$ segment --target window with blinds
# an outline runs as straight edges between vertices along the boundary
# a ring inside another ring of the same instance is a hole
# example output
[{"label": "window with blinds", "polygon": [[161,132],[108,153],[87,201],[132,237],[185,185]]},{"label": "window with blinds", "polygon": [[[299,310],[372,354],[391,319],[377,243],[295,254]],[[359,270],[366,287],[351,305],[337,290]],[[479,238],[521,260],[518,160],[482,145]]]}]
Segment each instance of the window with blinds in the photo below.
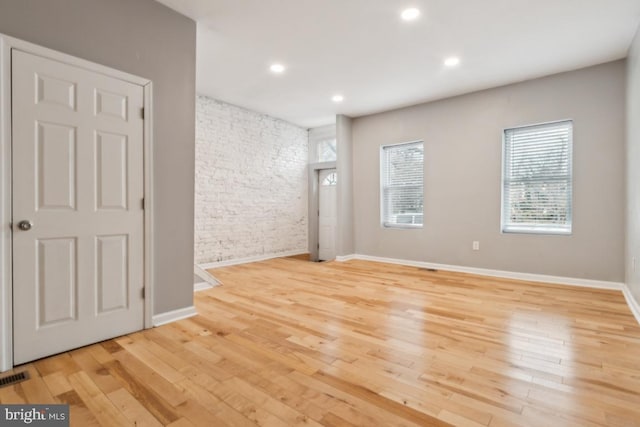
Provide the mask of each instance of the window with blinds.
[{"label": "window with blinds", "polygon": [[423,224],[423,188],[424,166],[423,141],[384,146],[381,152],[381,212],[382,225],[386,227],[407,228],[420,228]]},{"label": "window with blinds", "polygon": [[502,232],[554,234],[570,234],[572,230],[572,139],[573,125],[572,120],[545,124],[508,129],[504,131],[502,214]]}]

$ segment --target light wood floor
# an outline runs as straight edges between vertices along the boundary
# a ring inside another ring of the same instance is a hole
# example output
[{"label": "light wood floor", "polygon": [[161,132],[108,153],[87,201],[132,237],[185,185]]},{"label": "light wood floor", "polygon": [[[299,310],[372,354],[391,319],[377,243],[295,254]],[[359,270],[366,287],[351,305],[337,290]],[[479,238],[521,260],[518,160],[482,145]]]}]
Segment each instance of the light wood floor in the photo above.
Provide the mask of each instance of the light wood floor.
[{"label": "light wood floor", "polygon": [[281,259],[214,270],[225,285],[196,294],[199,316],[38,361],[24,366],[31,374],[32,380],[0,390],[0,403],[70,402],[72,425],[206,426],[245,425],[276,426],[421,426],[450,424],[464,426],[640,426],[640,329],[619,292],[529,283],[359,261],[314,264],[297,259]]}]

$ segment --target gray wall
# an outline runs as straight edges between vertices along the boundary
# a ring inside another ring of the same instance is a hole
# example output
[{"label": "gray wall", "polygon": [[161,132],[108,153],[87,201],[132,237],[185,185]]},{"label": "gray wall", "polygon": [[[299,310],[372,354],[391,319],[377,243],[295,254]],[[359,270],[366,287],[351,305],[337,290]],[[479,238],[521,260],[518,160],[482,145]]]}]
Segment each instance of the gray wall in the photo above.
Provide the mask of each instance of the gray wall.
[{"label": "gray wall", "polygon": [[[624,229],[625,61],[612,63],[360,118],[353,120],[355,219],[355,251],[360,254],[491,269],[611,281],[624,281]],[[572,236],[552,236],[500,233],[502,130],[508,127],[560,120],[574,119],[574,199],[573,232]],[[379,153],[381,145],[415,140],[425,140],[425,227],[419,230],[382,229],[379,216]],[[480,240],[480,251],[472,251],[472,240]]]},{"label": "gray wall", "polygon": [[339,114],[336,118],[337,164],[338,177],[337,194],[337,223],[336,256],[344,256],[353,254],[355,249],[354,241],[354,200],[353,171],[354,159],[352,131],[352,124],[353,120],[349,117]]},{"label": "gray wall", "polygon": [[[636,299],[640,304],[640,30],[639,30],[631,47],[627,61],[627,145],[626,149],[627,167],[627,225],[626,256],[625,260],[626,268],[626,282]],[[636,260],[636,267],[634,272],[633,261],[634,256]]]},{"label": "gray wall", "polygon": [[155,220],[154,228],[155,246],[155,312],[160,313],[192,305],[194,173],[195,121],[195,63],[196,29],[195,22],[151,0],[0,0],[0,33],[18,38],[152,80],[154,93],[154,172]]}]

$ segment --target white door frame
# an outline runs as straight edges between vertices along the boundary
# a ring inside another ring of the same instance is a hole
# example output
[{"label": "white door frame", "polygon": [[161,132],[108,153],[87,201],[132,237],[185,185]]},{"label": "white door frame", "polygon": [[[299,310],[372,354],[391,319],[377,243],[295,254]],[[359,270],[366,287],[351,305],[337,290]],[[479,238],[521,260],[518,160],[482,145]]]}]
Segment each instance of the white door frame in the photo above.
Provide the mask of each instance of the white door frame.
[{"label": "white door frame", "polygon": [[153,171],[152,116],[152,81],[27,42],[0,34],[0,170],[0,269],[0,372],[13,369],[13,323],[12,304],[13,300],[12,289],[12,226],[11,222],[12,206],[11,115],[11,50],[16,49],[42,57],[61,62],[138,85],[143,86],[145,115],[144,120],[144,196],[145,200],[144,223],[144,287],[145,291],[144,310],[144,328],[152,328],[153,300],[153,198],[152,183]]},{"label": "white door frame", "polygon": [[[319,260],[319,210],[319,171],[326,169],[337,169],[337,162],[332,161],[330,162],[325,162],[310,164],[308,171],[308,211],[309,215],[308,228],[308,248],[311,262]],[[337,184],[340,185],[340,179]]]},{"label": "white door frame", "polygon": [[320,228],[322,208],[323,205],[321,201],[322,200],[321,193],[323,188],[322,179],[323,172],[328,172],[325,178],[333,174],[337,174],[337,168],[333,169],[324,169],[318,170],[318,215],[317,219],[318,223],[318,261],[328,261],[336,259],[337,249],[337,182],[334,189],[335,193],[335,197],[333,198],[333,202],[335,206],[336,214],[334,219],[333,240],[334,238],[333,254],[333,258],[320,258],[320,251],[322,248],[320,240],[321,233],[320,232]]}]

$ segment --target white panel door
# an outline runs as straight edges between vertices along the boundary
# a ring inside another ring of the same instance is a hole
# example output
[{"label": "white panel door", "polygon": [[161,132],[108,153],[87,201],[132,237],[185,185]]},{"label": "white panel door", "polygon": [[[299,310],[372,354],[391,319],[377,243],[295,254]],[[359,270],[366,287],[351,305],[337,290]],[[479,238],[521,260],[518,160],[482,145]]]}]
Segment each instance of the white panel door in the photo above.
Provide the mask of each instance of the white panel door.
[{"label": "white panel door", "polygon": [[336,253],[335,243],[336,239],[337,207],[337,173],[334,168],[329,170],[320,170],[319,175],[319,260],[330,260],[335,259]]},{"label": "white panel door", "polygon": [[144,320],[143,279],[143,121],[141,113],[143,105],[143,87],[69,65],[19,51],[12,50],[13,197],[13,261],[14,365],[142,329]]}]

